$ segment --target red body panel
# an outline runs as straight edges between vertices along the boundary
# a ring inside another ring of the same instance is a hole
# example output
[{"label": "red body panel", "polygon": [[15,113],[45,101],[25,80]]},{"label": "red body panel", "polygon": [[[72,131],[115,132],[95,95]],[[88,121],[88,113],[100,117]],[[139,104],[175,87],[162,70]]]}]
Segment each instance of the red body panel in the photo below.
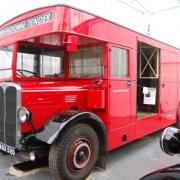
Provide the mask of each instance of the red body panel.
[{"label": "red body panel", "polygon": [[[54,114],[55,113],[66,110],[73,108],[71,107],[76,107],[81,111],[87,111],[87,110],[91,111],[93,107],[88,106],[91,105],[88,101],[89,99],[89,94],[88,96],[89,91],[88,87],[91,83],[90,80],[82,80],[78,81],[76,80],[72,81],[74,80],[66,82],[65,81],[57,82],[22,82],[18,83],[22,88],[22,105],[23,107],[27,107],[32,113],[32,119],[36,130],[39,130]],[[24,124],[22,127],[22,132],[26,132],[30,130],[31,128],[28,124]],[[99,96],[103,96],[104,98],[104,92],[102,93],[98,90],[97,94],[98,98]],[[101,104],[98,103],[97,105],[101,105],[101,109],[104,109],[104,104],[103,99]],[[94,101],[94,97],[96,96],[96,91],[93,96],[94,96],[92,100]]]},{"label": "red body panel", "polygon": [[[177,120],[177,112],[180,99],[180,80],[179,76],[180,70],[180,50],[168,45],[135,32],[123,27],[84,12],[67,7],[61,6],[51,6],[53,7],[43,8],[29,12],[17,17],[2,25],[0,30],[9,26],[46,12],[53,12],[53,17],[52,21],[16,32],[0,36],[0,46],[4,46],[8,44],[15,44],[20,41],[30,39],[34,42],[38,43],[42,43],[41,36],[54,33],[67,33],[90,38],[100,41],[105,44],[103,53],[104,63],[104,77],[102,77],[102,86],[97,90],[91,88],[92,79],[69,79],[48,81],[42,80],[37,81],[32,79],[22,82],[14,77],[14,81],[22,87],[22,106],[31,110],[33,123],[37,131],[45,124],[53,114],[59,111],[67,110],[76,107],[81,111],[90,111],[96,113],[103,121],[106,127],[108,136],[108,150],[112,150],[136,139],[175,123]],[[137,82],[137,41],[144,42],[160,49],[160,74],[159,113],[152,116],[140,119],[136,119],[136,100],[137,94],[136,90]],[[129,57],[129,73],[128,78],[114,79],[111,78],[111,46],[118,46],[128,49]],[[32,128],[27,124],[22,125],[22,132],[28,132]],[[127,86],[128,80],[131,80],[131,86]],[[126,141],[123,141],[123,135],[126,135]],[[71,47],[74,49],[77,47]]]}]

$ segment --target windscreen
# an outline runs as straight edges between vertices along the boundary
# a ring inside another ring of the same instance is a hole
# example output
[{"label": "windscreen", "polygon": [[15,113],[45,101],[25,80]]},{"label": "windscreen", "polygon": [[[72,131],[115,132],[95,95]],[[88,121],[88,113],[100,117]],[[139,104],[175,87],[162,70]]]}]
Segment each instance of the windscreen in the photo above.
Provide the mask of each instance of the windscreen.
[{"label": "windscreen", "polygon": [[77,52],[71,52],[70,55],[70,67],[69,71],[70,77],[95,77],[102,76],[103,74],[102,49],[102,47],[98,46],[96,47],[85,47],[79,48]]},{"label": "windscreen", "polygon": [[53,78],[60,77],[58,78],[64,77],[64,51],[59,48],[45,47],[41,47],[30,45],[21,45],[19,48],[17,58],[17,76],[20,77],[30,77],[37,78],[35,77],[44,78]]}]

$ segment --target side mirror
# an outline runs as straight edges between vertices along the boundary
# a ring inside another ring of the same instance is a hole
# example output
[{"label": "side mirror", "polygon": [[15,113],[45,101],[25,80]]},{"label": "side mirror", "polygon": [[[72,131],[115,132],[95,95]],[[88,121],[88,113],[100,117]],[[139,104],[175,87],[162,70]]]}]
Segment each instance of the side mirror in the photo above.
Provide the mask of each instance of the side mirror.
[{"label": "side mirror", "polygon": [[162,151],[169,155],[171,155],[180,154],[180,129],[178,129],[173,127],[169,127],[165,129],[162,134],[160,140],[160,144]]}]

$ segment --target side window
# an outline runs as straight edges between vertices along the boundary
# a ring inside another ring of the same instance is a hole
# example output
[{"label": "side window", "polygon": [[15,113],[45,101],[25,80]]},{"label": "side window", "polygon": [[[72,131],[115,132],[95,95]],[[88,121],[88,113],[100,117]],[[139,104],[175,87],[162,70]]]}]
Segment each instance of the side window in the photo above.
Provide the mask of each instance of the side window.
[{"label": "side window", "polygon": [[112,58],[111,56],[112,62],[111,70],[112,74],[112,77],[117,77],[119,78],[128,77],[128,50],[115,47],[112,47]]}]

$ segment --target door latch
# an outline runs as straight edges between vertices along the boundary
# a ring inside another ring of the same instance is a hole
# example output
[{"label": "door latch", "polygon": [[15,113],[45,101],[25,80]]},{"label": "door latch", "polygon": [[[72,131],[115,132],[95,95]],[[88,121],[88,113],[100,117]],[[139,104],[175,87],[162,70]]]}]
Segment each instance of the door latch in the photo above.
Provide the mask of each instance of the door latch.
[{"label": "door latch", "polygon": [[131,86],[131,81],[129,79],[127,82],[128,87]]}]

